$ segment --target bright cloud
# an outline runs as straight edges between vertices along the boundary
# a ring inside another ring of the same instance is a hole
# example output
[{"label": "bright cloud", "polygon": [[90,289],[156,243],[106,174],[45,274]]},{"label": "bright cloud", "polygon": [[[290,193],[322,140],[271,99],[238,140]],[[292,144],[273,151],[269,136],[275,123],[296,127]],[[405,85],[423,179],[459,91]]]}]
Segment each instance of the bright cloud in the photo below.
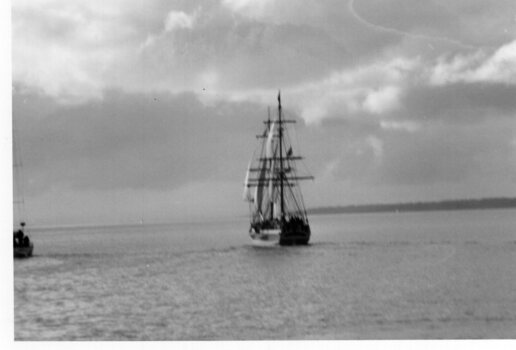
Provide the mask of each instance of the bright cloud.
[{"label": "bright cloud", "polygon": [[189,15],[184,12],[180,11],[171,11],[167,16],[165,22],[165,31],[172,31],[176,29],[192,28],[194,23],[195,17]]},{"label": "bright cloud", "polygon": [[401,88],[394,86],[387,86],[372,92],[368,94],[364,101],[363,105],[365,110],[371,113],[376,114],[380,114],[389,111],[393,110],[399,107],[400,103],[400,98]]},{"label": "bright cloud", "polygon": [[352,69],[348,69],[334,74],[321,81],[296,88],[292,92],[296,97],[297,102],[300,107],[302,117],[308,122],[317,122],[324,118],[334,116],[349,117],[359,113],[382,114],[390,112],[399,108],[403,90],[410,80],[413,73],[419,65],[418,60],[396,59],[389,61],[380,61]]},{"label": "bright cloud", "polygon": [[222,3],[231,10],[235,12],[239,12],[246,15],[250,17],[254,17],[254,18],[263,16],[267,8],[275,2],[272,0],[223,0]]},{"label": "bright cloud", "polygon": [[512,42],[502,46],[491,55],[487,55],[482,52],[467,56],[456,56],[452,59],[448,60],[441,58],[436,66],[431,71],[430,78],[430,82],[435,85],[444,85],[450,83],[462,82],[469,83],[482,82],[495,83],[516,84],[516,40]]},{"label": "bright cloud", "polygon": [[[331,7],[308,0],[301,3],[241,0],[224,0],[220,3],[193,3],[187,8],[171,8],[168,1],[154,1],[147,11],[142,11],[143,5],[138,2],[117,2],[106,4],[91,0],[79,3],[67,2],[63,5],[50,1],[44,3],[21,1],[13,4],[13,81],[35,86],[63,102],[80,102],[92,98],[101,98],[104,90],[117,87],[132,92],[141,91],[166,90],[175,92],[198,91],[209,86],[211,95],[230,100],[244,96],[249,100],[265,102],[279,87],[290,95],[291,106],[308,122],[317,122],[325,118],[339,116],[352,116],[363,113],[381,116],[401,109],[407,90],[414,84],[442,85],[459,81],[470,82],[485,81],[512,84],[516,79],[516,41],[502,47],[489,57],[481,52],[470,55],[449,53],[436,61],[397,51],[403,49],[394,47],[378,54],[376,45],[369,48],[372,56],[354,63],[353,41],[347,40],[340,30],[330,30],[322,19],[328,17]],[[293,22],[266,22],[275,15],[296,18]],[[359,23],[349,29],[359,33],[371,31]],[[346,15],[346,5],[335,13],[338,17]],[[139,16],[138,25],[134,24],[135,15]]]},{"label": "bright cloud", "polygon": [[[278,24],[282,23],[301,24],[312,24],[321,25],[321,18],[325,16],[329,9],[329,5],[316,0],[283,0],[279,1],[269,0],[222,0],[222,5],[234,14],[253,20],[257,20],[265,22]],[[340,9],[345,9],[343,5]]]},{"label": "bright cloud", "polygon": [[421,124],[414,121],[395,121],[383,120],[379,122],[382,129],[389,130],[400,131],[398,130],[409,132],[415,132],[421,129]]},{"label": "bright cloud", "polygon": [[[437,195],[508,194],[516,188],[514,116],[516,112],[516,25],[513,0],[414,1],[408,8],[403,0],[320,1],[312,0],[222,0],[218,1],[122,0],[101,1],[15,0],[12,5],[13,117],[25,122],[29,177],[33,179],[33,194],[60,187],[63,191],[94,190],[101,196],[90,200],[90,208],[101,197],[102,189],[134,190],[140,188],[144,175],[148,190],[175,189],[168,203],[189,192],[191,198],[202,198],[211,192],[224,207],[236,201],[220,195],[220,182],[241,183],[256,131],[267,112],[266,105],[274,105],[277,90],[281,88],[285,114],[306,121],[297,125],[303,134],[299,139],[311,168],[322,171],[316,190],[306,196],[325,202],[380,200],[379,194],[383,188],[386,200],[401,200],[400,189],[408,194],[405,198],[423,199]],[[149,202],[161,200],[154,192],[140,189],[149,196]],[[456,191],[466,174],[476,177]],[[74,202],[73,212],[81,213],[80,200]],[[189,181],[205,185],[188,187]],[[197,203],[185,203],[187,211]],[[352,188],[356,197],[347,197]]]}]

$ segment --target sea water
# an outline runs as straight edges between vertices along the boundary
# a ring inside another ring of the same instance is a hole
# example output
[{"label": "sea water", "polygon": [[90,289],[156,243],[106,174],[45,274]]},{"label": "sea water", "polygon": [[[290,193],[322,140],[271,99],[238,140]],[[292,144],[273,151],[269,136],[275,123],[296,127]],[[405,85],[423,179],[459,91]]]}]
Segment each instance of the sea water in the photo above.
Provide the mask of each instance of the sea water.
[{"label": "sea water", "polygon": [[470,211],[331,215],[311,216],[312,238],[308,247],[254,247],[247,233],[249,222],[244,218],[223,222],[185,223],[179,224],[68,228],[31,230],[31,237],[35,244],[34,258],[14,261],[14,335],[16,340],[182,340],[349,339],[516,338],[516,210]]}]

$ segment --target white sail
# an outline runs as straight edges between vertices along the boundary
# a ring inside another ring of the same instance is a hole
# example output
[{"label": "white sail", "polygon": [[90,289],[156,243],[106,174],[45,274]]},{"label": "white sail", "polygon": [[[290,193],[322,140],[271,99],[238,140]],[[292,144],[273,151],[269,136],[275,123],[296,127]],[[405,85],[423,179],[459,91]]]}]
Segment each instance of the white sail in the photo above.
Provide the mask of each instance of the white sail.
[{"label": "white sail", "polygon": [[268,199],[270,203],[273,203],[274,179],[274,175],[275,162],[273,158],[275,153],[275,144],[274,139],[275,125],[275,121],[271,125],[268,136],[266,146],[266,158],[272,158],[268,161],[270,166],[268,170],[269,183],[268,190]]},{"label": "white sail", "polygon": [[269,171],[269,186],[268,190],[269,200],[271,201],[273,200],[274,184],[274,160],[272,160],[271,163],[271,167]]},{"label": "white sail", "polygon": [[280,203],[275,203],[274,206],[274,214],[273,212],[274,217],[279,218],[281,214],[281,207]]},{"label": "white sail", "polygon": [[249,176],[250,174],[251,160],[248,165],[248,166],[245,178],[244,185],[243,199],[244,201],[253,202],[253,197],[251,194],[249,186]]},{"label": "white sail", "polygon": [[274,132],[275,126],[275,122],[273,122],[270,128],[268,135],[266,146],[266,157],[269,158],[273,157],[274,150],[273,148]]},{"label": "white sail", "polygon": [[259,192],[259,188],[260,187],[256,186],[254,192],[253,200],[254,202],[254,206],[253,211],[256,212],[254,213],[259,212],[259,207],[260,205],[257,200],[259,195],[258,190]]}]

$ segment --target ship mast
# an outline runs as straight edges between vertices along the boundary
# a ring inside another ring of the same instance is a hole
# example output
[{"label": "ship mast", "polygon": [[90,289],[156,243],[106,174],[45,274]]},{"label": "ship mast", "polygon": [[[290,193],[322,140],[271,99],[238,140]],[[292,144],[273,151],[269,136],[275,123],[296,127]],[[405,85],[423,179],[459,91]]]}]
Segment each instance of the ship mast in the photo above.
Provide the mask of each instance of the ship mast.
[{"label": "ship mast", "polygon": [[[270,107],[268,106],[267,108],[268,112],[267,129],[270,134],[271,131],[271,122],[270,111]],[[271,205],[270,214],[270,218],[271,222],[273,220],[274,212],[274,202],[272,201],[270,201],[270,207]],[[270,167],[273,163],[273,160],[271,159],[272,160],[268,160]],[[271,177],[273,177],[273,170],[271,166]]]},{"label": "ship mast", "polygon": [[[292,169],[291,161],[299,160],[303,157],[292,155],[292,147],[288,148],[288,134],[286,129],[284,129],[284,124],[291,123],[295,123],[295,120],[284,119],[283,117],[280,92],[278,92],[278,116],[276,120],[271,120],[271,113],[268,108],[268,119],[264,121],[266,128],[264,132],[260,135],[256,135],[257,138],[266,139],[262,145],[261,155],[257,159],[258,163],[258,167],[254,168],[248,168],[250,172],[258,172],[258,177],[247,178],[245,183],[247,187],[257,187],[255,198],[255,203],[261,203],[262,194],[266,185],[271,186],[275,190],[270,190],[267,202],[267,208],[263,211],[271,214],[261,218],[271,222],[278,218],[281,223],[285,223],[287,215],[290,211],[290,196],[292,196],[293,205],[297,206],[294,215],[300,214],[306,216],[306,211],[302,202],[302,198],[300,198],[301,207],[299,204],[295,194],[292,190],[292,186],[297,186],[289,181],[293,181],[313,179],[313,176],[298,176],[294,171],[291,176],[288,176]],[[256,206],[257,213],[261,213],[260,204]],[[271,147],[273,138],[279,142],[279,148],[276,142]],[[276,135],[275,131],[275,124],[278,124],[279,129]],[[278,212],[275,216],[275,208]],[[280,203],[277,200],[279,195]],[[278,159],[280,163],[275,163]]]},{"label": "ship mast", "polygon": [[284,188],[283,179],[284,171],[283,167],[282,144],[283,143],[282,138],[283,137],[282,114],[280,91],[278,93],[278,108],[279,130],[279,151],[280,169],[279,173],[280,179],[280,193],[281,205],[281,209],[280,216],[282,224],[285,220],[284,209]]}]

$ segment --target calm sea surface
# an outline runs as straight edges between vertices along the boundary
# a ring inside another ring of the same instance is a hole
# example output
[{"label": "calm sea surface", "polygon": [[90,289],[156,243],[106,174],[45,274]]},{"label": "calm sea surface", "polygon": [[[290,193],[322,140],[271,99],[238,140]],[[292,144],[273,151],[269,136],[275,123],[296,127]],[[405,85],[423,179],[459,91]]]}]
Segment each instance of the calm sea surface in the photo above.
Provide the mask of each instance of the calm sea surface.
[{"label": "calm sea surface", "polygon": [[14,260],[14,292],[15,340],[110,340],[313,339],[516,338],[516,210],[468,211],[311,216],[312,244],[307,247],[253,247],[247,234],[248,221],[244,218],[229,222],[38,230],[31,233],[36,255],[29,260]]}]

